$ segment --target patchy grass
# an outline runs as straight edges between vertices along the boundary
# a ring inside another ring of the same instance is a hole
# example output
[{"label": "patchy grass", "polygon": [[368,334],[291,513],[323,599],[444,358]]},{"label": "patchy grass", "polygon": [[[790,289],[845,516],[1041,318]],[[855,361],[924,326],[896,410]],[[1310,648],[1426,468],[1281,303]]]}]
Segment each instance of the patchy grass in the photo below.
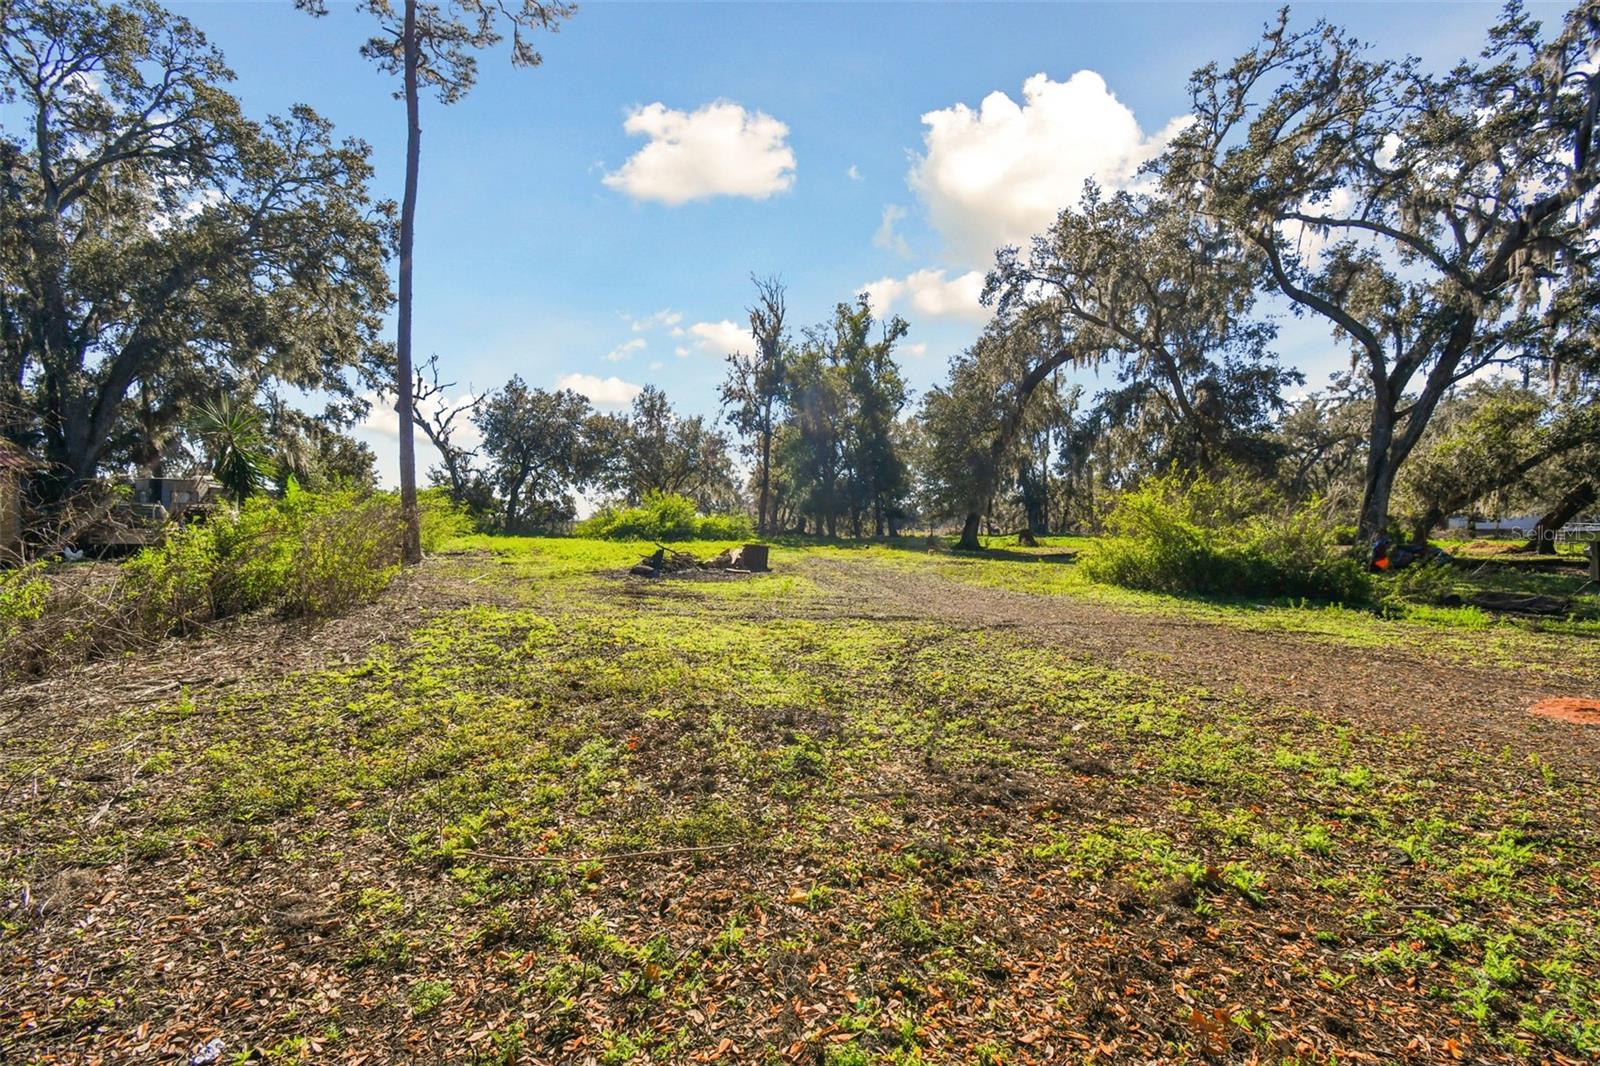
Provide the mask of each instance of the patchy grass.
[{"label": "patchy grass", "polygon": [[932,573],[958,582],[1031,595],[1075,598],[1129,612],[1180,617],[1254,631],[1302,634],[1356,647],[1380,647],[1420,643],[1468,663],[1517,664],[1539,670],[1550,657],[1543,652],[1552,642],[1575,651],[1566,661],[1600,677],[1600,657],[1588,650],[1600,632],[1600,591],[1580,576],[1490,565],[1454,574],[1455,592],[1510,591],[1572,597],[1574,606],[1571,618],[1534,620],[1490,613],[1475,607],[1443,607],[1427,603],[1392,601],[1382,609],[1305,602],[1167,595],[1121,588],[1092,581],[1077,564],[1096,550],[1097,538],[1088,536],[1040,537],[1038,548],[1020,548],[1011,537],[984,538],[985,550],[977,555],[948,551],[943,543],[930,553],[926,537],[860,544],[818,546],[815,550],[917,573]]},{"label": "patchy grass", "polygon": [[[133,1061],[190,1053],[212,1036],[269,1061],[659,1062],[996,1063],[1144,1060],[1403,1061],[1451,1046],[1477,1062],[1600,1056],[1600,882],[1594,773],[1537,755],[1397,729],[1360,728],[1309,709],[1145,674],[1134,663],[1075,655],[1031,627],[961,623],[939,612],[940,578],[1051,595],[1098,595],[1121,611],[1192,610],[1252,640],[1240,606],[1186,606],[1075,586],[1071,564],[955,558],[890,548],[778,548],[772,574],[727,581],[625,579],[640,546],[575,540],[473,539],[426,569],[431,609],[393,614],[393,641],[332,650],[323,664],[285,673],[266,663],[247,680],[116,705],[31,707],[38,729],[9,723],[0,755],[0,1001],[7,1004],[0,1054],[38,1062]],[[918,615],[885,600],[880,581],[911,588]]]}]

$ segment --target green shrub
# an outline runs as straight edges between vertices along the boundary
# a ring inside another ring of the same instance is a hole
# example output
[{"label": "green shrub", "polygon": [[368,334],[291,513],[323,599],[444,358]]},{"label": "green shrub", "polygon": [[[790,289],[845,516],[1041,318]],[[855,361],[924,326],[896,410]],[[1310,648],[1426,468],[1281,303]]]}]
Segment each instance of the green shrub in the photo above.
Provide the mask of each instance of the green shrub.
[{"label": "green shrub", "polygon": [[36,563],[14,569],[0,569],[0,646],[4,644],[42,616],[48,600],[49,587],[43,573],[43,564]]},{"label": "green shrub", "polygon": [[578,535],[605,539],[662,541],[695,539],[724,540],[750,539],[753,535],[753,527],[748,517],[742,514],[698,515],[693,501],[678,494],[650,493],[639,507],[623,508],[607,504],[575,527]]},{"label": "green shrub", "polygon": [[1378,598],[1387,606],[1400,607],[1407,603],[1438,605],[1446,603],[1455,591],[1460,575],[1447,561],[1434,561],[1424,560],[1394,571],[1381,579]]},{"label": "green shrub", "polygon": [[[170,636],[192,633],[233,615],[267,609],[297,617],[325,617],[376,598],[399,571],[403,516],[396,495],[343,491],[309,494],[292,485],[281,500],[254,496],[237,509],[225,508],[168,533],[160,544],[144,549],[107,577],[105,567],[84,569],[82,580],[45,580],[43,563],[17,571],[0,571],[0,679],[25,676]],[[438,509],[431,499],[424,504],[424,517]]]},{"label": "green shrub", "polygon": [[1358,561],[1336,544],[1335,531],[1329,527],[1315,503],[1292,508],[1270,489],[1245,476],[1187,478],[1176,473],[1150,479],[1120,497],[1105,523],[1111,536],[1084,562],[1087,574],[1098,581],[1168,593],[1304,598],[1364,603],[1370,596],[1370,581]]},{"label": "green shrub", "polygon": [[285,570],[278,592],[269,602],[287,614],[310,617],[330,616],[376,598],[400,570],[403,516],[398,500],[392,495],[359,496],[348,491],[314,496],[302,492],[283,501],[284,522],[278,540]]},{"label": "green shrub", "polygon": [[125,565],[119,586],[122,601],[138,632],[150,637],[190,632],[214,620],[271,607],[291,616],[329,616],[376,597],[399,571],[402,518],[398,500],[391,494],[363,495],[349,490],[315,494],[291,486],[282,500],[254,497],[237,510],[223,510],[171,533],[160,545],[142,551]]},{"label": "green shrub", "polygon": [[425,552],[434,553],[450,540],[472,534],[475,530],[475,523],[465,507],[451,500],[448,490],[444,488],[429,488],[418,492],[421,545]]},{"label": "green shrub", "polygon": [[739,540],[748,541],[756,535],[753,524],[747,515],[740,513],[726,513],[702,516],[698,522],[698,538],[704,540]]},{"label": "green shrub", "polygon": [[174,532],[159,545],[142,550],[123,566],[114,602],[125,612],[132,633],[150,636],[192,632],[219,617],[217,599],[220,556],[218,548],[219,532],[233,521],[230,516],[218,516],[211,521],[193,524]]}]

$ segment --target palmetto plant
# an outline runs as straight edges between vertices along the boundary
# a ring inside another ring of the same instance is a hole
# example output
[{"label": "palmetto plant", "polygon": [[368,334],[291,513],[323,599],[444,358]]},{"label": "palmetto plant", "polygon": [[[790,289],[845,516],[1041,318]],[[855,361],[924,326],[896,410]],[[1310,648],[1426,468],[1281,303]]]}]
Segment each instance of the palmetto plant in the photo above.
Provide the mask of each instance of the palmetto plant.
[{"label": "palmetto plant", "polygon": [[213,474],[218,480],[226,496],[237,503],[253,495],[262,488],[271,456],[262,412],[251,403],[240,404],[225,395],[199,405],[194,420],[194,432],[201,440]]}]

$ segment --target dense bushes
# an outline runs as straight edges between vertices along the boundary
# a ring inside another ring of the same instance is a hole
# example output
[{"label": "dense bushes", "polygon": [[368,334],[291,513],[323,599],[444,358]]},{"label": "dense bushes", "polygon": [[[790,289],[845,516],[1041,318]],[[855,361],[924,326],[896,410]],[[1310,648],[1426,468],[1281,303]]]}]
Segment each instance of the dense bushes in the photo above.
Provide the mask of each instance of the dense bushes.
[{"label": "dense bushes", "polygon": [[0,569],[0,649],[41,617],[48,602],[49,586],[44,576],[42,564],[34,564],[14,569]]},{"label": "dense bushes", "polygon": [[1138,489],[1122,494],[1105,522],[1110,536],[1084,564],[1091,578],[1128,587],[1173,593],[1304,598],[1363,603],[1370,594],[1368,578],[1358,560],[1336,544],[1336,538],[1319,509],[1311,504],[1293,508],[1269,489],[1242,475],[1213,480],[1171,474],[1146,480]]},{"label": "dense bushes", "polygon": [[696,539],[711,540],[748,540],[755,534],[748,516],[740,514],[698,515],[694,502],[680,495],[653,493],[645,497],[641,506],[624,508],[609,505],[601,508],[590,518],[578,524],[576,531],[581,536],[623,540],[630,539],[657,541]]},{"label": "dense bushes", "polygon": [[420,527],[420,541],[425,552],[434,552],[448,540],[469,535],[475,532],[477,527],[467,506],[452,501],[449,490],[441,486],[420,490],[418,494]]},{"label": "dense bushes", "polygon": [[188,631],[205,622],[268,607],[296,616],[327,616],[376,596],[387,585],[400,565],[401,515],[398,501],[387,495],[362,496],[347,492],[312,494],[291,489],[284,499],[252,498],[237,511],[224,511],[170,534],[161,545],[143,551],[126,564],[120,581],[122,597],[142,633],[149,636]]},{"label": "dense bushes", "polygon": [[[143,550],[120,567],[72,567],[52,575],[39,565],[0,575],[0,679],[37,672],[64,661],[77,661],[178,634],[191,633],[234,615],[270,609],[292,617],[326,617],[377,597],[399,571],[403,515],[395,495],[350,492],[305,493],[292,486],[283,499],[253,498],[237,509],[225,509],[171,532],[160,544]],[[463,518],[443,501],[425,495],[422,514],[425,549],[461,530]]]}]

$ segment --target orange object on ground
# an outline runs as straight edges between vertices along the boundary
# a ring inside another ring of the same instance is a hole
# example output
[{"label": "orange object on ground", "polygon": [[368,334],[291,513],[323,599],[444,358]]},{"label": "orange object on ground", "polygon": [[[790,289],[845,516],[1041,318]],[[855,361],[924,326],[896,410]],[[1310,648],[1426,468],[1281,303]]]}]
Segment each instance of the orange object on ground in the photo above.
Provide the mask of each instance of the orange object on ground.
[{"label": "orange object on ground", "polygon": [[1600,725],[1600,699],[1560,698],[1551,698],[1537,702],[1529,708],[1529,714],[1575,724],[1590,725]]}]

